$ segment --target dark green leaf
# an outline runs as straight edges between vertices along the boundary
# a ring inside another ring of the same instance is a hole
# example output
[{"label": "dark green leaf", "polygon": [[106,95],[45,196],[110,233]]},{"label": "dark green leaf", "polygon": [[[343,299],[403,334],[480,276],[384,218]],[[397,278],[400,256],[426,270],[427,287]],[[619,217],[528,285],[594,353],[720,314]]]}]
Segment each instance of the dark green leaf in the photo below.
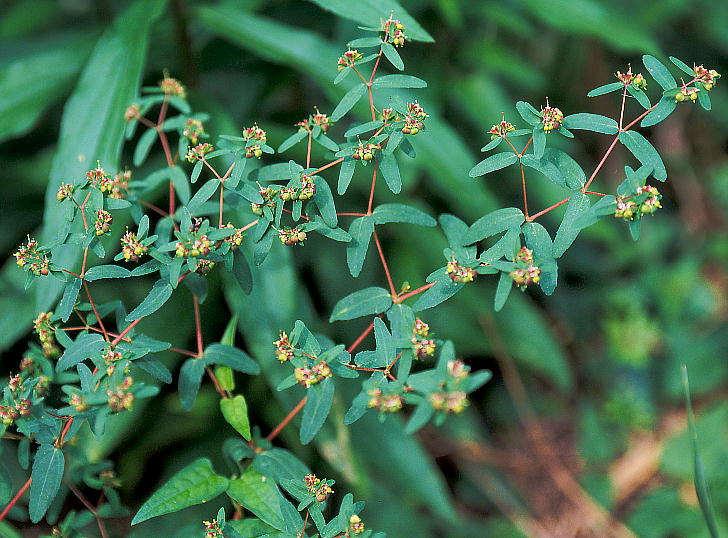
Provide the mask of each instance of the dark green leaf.
[{"label": "dark green leaf", "polygon": [[432,287],[419,295],[412,307],[413,311],[420,311],[434,307],[450,298],[456,293],[462,289],[465,284],[453,282],[448,276],[446,278],[436,281]]},{"label": "dark green leaf", "polygon": [[32,482],[30,488],[30,501],[28,509],[31,521],[36,524],[41,520],[58,493],[64,472],[65,462],[63,452],[51,444],[42,444],[37,451],[34,458],[31,476]]},{"label": "dark green leaf", "polygon": [[73,280],[67,284],[60,302],[57,308],[57,313],[64,322],[68,321],[76,303],[80,289],[82,285],[82,280],[79,278],[73,278]]},{"label": "dark green leaf", "polygon": [[220,182],[215,178],[205,183],[195,194],[187,204],[187,208],[191,214],[195,214],[201,205],[208,201],[215,193],[220,184]]},{"label": "dark green leaf", "polygon": [[653,110],[647,114],[640,124],[642,127],[646,127],[654,125],[666,119],[675,109],[677,104],[674,98],[668,97],[662,97]]},{"label": "dark green leaf", "polygon": [[619,139],[642,164],[649,166],[653,168],[653,176],[660,181],[665,181],[667,178],[667,173],[663,162],[659,154],[653,146],[640,134],[632,130],[619,133]]},{"label": "dark green leaf", "polygon": [[345,138],[354,137],[379,128],[383,125],[382,121],[377,120],[364,123],[353,127],[347,130],[344,134]]},{"label": "dark green leaf", "polygon": [[587,195],[579,192],[573,194],[567,204],[566,212],[556,234],[554,241],[552,254],[554,258],[559,258],[572,244],[581,230],[581,228],[577,223],[581,216],[588,212],[590,206]]},{"label": "dark green leaf", "polygon": [[616,121],[612,119],[601,115],[585,113],[580,113],[571,115],[565,117],[563,121],[563,126],[568,129],[579,129],[608,134],[615,134],[619,131],[619,127]]},{"label": "dark green leaf", "polygon": [[546,133],[541,125],[539,125],[533,128],[533,156],[537,159],[541,159],[543,155],[546,148]]},{"label": "dark green leaf", "polygon": [[594,97],[613,92],[621,89],[625,86],[620,82],[613,82],[599,87],[592,90],[586,95],[589,97]]},{"label": "dark green leaf", "polygon": [[273,481],[262,475],[250,466],[238,479],[230,480],[227,495],[269,525],[279,530],[284,530],[284,523],[280,508],[278,489]]},{"label": "dark green leaf", "polygon": [[379,163],[379,168],[391,192],[397,194],[401,192],[402,184],[398,163],[394,154],[388,153],[382,153]]},{"label": "dark green leaf", "polygon": [[314,177],[314,182],[316,189],[316,191],[313,197],[322,219],[327,226],[334,228],[337,226],[338,222],[333,196],[330,188],[325,179],[318,175]]},{"label": "dark green leaf", "polygon": [[126,321],[128,322],[148,316],[155,312],[165,304],[167,300],[171,297],[173,290],[172,286],[165,280],[158,280],[153,286],[149,293],[141,303],[126,316]]},{"label": "dark green leaf", "polygon": [[301,141],[307,137],[308,132],[304,130],[300,130],[290,136],[278,147],[277,152],[281,153],[287,150]]},{"label": "dark green leaf", "polygon": [[314,385],[307,390],[307,400],[304,406],[300,431],[300,440],[304,445],[309,443],[315,436],[323,425],[331,409],[335,390],[333,379],[329,377],[319,383]]},{"label": "dark green leaf", "polygon": [[210,501],[226,490],[229,484],[229,480],[216,474],[209,459],[201,458],[177,472],[174,476],[152,495],[148,501],[142,506],[131,521],[132,525],[138,524],[151,518],[170,513],[176,512],[190,506]]},{"label": "dark green leaf", "polygon": [[646,93],[640,89],[632,85],[627,86],[627,90],[630,95],[635,98],[638,102],[643,108],[647,109],[651,108],[651,103]]},{"label": "dark green leaf", "polygon": [[670,56],[669,58],[671,62],[686,74],[691,76],[691,78],[695,77],[695,71],[686,64],[674,56]]},{"label": "dark green leaf", "polygon": [[136,146],[133,157],[133,162],[135,166],[141,165],[146,159],[152,146],[157,138],[158,132],[154,129],[149,128],[145,131],[140,138]]},{"label": "dark green leaf", "polygon": [[356,103],[360,100],[363,95],[367,93],[367,86],[363,84],[360,84],[350,89],[342,99],[331,114],[331,121],[337,121],[347,114]]},{"label": "dark green leaf", "polygon": [[661,62],[651,55],[643,55],[643,63],[654,79],[665,90],[671,89],[676,87],[677,83],[672,75],[666,67]]},{"label": "dark green leaf", "polygon": [[372,88],[409,88],[413,89],[418,88],[423,88],[427,87],[427,82],[417,77],[408,75],[394,74],[392,75],[386,75],[376,78],[372,84]]},{"label": "dark green leaf", "polygon": [[514,281],[507,272],[501,272],[497,286],[496,291],[494,304],[494,308],[496,312],[500,311],[505,304],[513,286]]},{"label": "dark green leaf", "polygon": [[339,174],[337,189],[338,194],[341,195],[345,194],[353,176],[356,166],[356,161],[352,160],[344,160],[341,164]]},{"label": "dark green leaf", "polygon": [[89,268],[84,275],[85,280],[90,282],[95,280],[111,278],[124,278],[132,276],[132,272],[123,267],[115,265],[100,265]]},{"label": "dark green leaf", "polygon": [[468,229],[463,238],[464,244],[471,244],[504,231],[510,228],[519,226],[526,220],[521,210],[516,208],[504,208],[492,212],[480,218]]},{"label": "dark green leaf", "polygon": [[211,344],[205,350],[204,357],[208,363],[224,365],[240,372],[255,375],[260,374],[260,367],[257,362],[244,352],[235,347],[222,344]]},{"label": "dark green leaf", "polygon": [[436,222],[432,217],[414,207],[401,204],[382,204],[374,209],[373,214],[374,223],[379,225],[393,222],[417,224],[423,226],[435,226]]},{"label": "dark green leaf", "polygon": [[371,237],[374,230],[374,219],[370,216],[366,216],[355,219],[352,223],[349,230],[349,234],[353,239],[347,246],[347,263],[352,276],[357,277],[361,272],[368,248]]},{"label": "dark green leaf", "polygon": [[183,409],[188,411],[192,409],[198,392],[205,369],[206,364],[204,360],[196,358],[190,358],[185,361],[180,370],[178,384],[180,398]]},{"label": "dark green leaf", "polygon": [[389,43],[384,43],[381,45],[381,49],[384,55],[390,62],[394,67],[400,71],[404,71],[404,64],[399,54],[394,46]]},{"label": "dark green leaf", "polygon": [[385,312],[392,304],[392,298],[390,293],[386,289],[378,287],[370,287],[352,293],[337,302],[329,320],[331,322],[341,320],[349,320],[373,314]]},{"label": "dark green leaf", "polygon": [[245,255],[240,248],[233,253],[233,268],[232,272],[241,288],[247,295],[252,291],[253,280],[251,270]]},{"label": "dark green leaf", "polygon": [[511,151],[497,153],[488,157],[473,167],[469,172],[469,177],[478,177],[506,167],[518,161],[518,157]]}]

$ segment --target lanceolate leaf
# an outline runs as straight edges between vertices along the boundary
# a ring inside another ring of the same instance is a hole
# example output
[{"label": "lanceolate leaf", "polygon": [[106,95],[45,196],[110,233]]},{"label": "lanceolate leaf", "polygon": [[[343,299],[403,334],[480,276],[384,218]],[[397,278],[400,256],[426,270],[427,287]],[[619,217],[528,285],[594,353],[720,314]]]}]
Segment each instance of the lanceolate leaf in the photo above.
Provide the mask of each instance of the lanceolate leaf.
[{"label": "lanceolate leaf", "polygon": [[401,192],[402,184],[399,168],[396,158],[393,153],[383,153],[379,165],[379,169],[389,188],[395,195]]},{"label": "lanceolate leaf", "polygon": [[56,364],[56,371],[61,372],[71,368],[83,360],[94,356],[100,353],[103,348],[106,344],[101,335],[97,333],[90,333],[86,334],[81,334],[65,351]]},{"label": "lanceolate leaf", "polygon": [[79,278],[74,278],[66,287],[63,295],[56,311],[64,322],[68,321],[75,305],[83,281]]},{"label": "lanceolate leaf", "polygon": [[172,286],[165,280],[158,280],[154,285],[143,301],[126,317],[126,321],[132,321],[149,315],[155,312],[165,304],[167,300],[171,297],[173,290]]},{"label": "lanceolate leaf", "polygon": [[353,176],[356,166],[356,161],[352,160],[344,160],[340,166],[339,177],[337,187],[337,193],[341,195],[345,194]]},{"label": "lanceolate leaf", "polygon": [[642,127],[646,127],[654,125],[666,119],[675,109],[677,105],[675,99],[671,97],[663,96],[654,109],[649,113],[645,117],[640,124]]},{"label": "lanceolate leaf", "polygon": [[651,55],[643,55],[643,62],[645,66],[655,80],[663,89],[668,90],[676,87],[677,83],[671,73],[661,62]]},{"label": "lanceolate leaf", "polygon": [[507,272],[502,272],[500,275],[496,290],[494,304],[494,308],[496,312],[500,311],[505,304],[513,286],[514,281]]},{"label": "lanceolate leaf", "polygon": [[663,162],[657,150],[640,134],[631,130],[619,133],[619,139],[642,164],[649,166],[653,168],[653,176],[660,181],[665,181],[667,178],[667,173]]},{"label": "lanceolate leaf", "polygon": [[589,211],[590,206],[587,195],[579,192],[572,195],[567,205],[566,212],[556,234],[554,241],[552,254],[554,258],[559,258],[569,248],[576,238],[582,228],[577,223],[581,216]]},{"label": "lanceolate leaf", "polygon": [[518,157],[514,153],[509,151],[510,152],[501,152],[488,157],[473,167],[469,172],[469,177],[478,177],[506,167],[518,161]]},{"label": "lanceolate leaf", "polygon": [[184,363],[180,370],[179,377],[178,388],[182,406],[186,410],[191,410],[194,404],[200,386],[206,363],[203,359],[195,358],[189,358]]},{"label": "lanceolate leaf", "polygon": [[586,95],[589,97],[594,97],[602,95],[616,91],[621,89],[625,86],[620,82],[613,82],[615,83],[610,83],[599,87],[592,90]]},{"label": "lanceolate leaf", "polygon": [[280,530],[284,530],[284,523],[279,504],[278,489],[273,480],[262,475],[250,466],[238,479],[230,480],[227,495],[269,525]]},{"label": "lanceolate leaf", "polygon": [[366,255],[371,237],[374,230],[374,223],[373,218],[368,216],[358,218],[353,221],[349,230],[352,240],[347,246],[347,262],[351,275],[356,277],[360,274]]},{"label": "lanceolate leaf", "polygon": [[32,522],[37,523],[42,519],[59,490],[64,471],[65,462],[63,452],[52,444],[42,444],[35,455],[31,475],[32,481],[30,489],[29,515]]},{"label": "lanceolate leaf", "polygon": [[330,411],[332,406],[335,389],[333,378],[328,377],[321,382],[309,388],[307,392],[307,400],[303,410],[300,432],[300,439],[303,444],[308,444],[315,436],[323,425]]},{"label": "lanceolate leaf", "polygon": [[259,364],[244,352],[232,346],[221,344],[212,344],[205,349],[204,357],[208,363],[227,366],[241,372],[254,375],[260,374],[260,368]]},{"label": "lanceolate leaf", "polygon": [[338,301],[334,308],[329,321],[348,320],[354,319],[372,314],[376,314],[384,312],[392,305],[392,298],[390,293],[386,289],[378,287],[370,287],[354,292]]},{"label": "lanceolate leaf", "polygon": [[216,474],[209,459],[205,458],[200,458],[177,473],[165,484],[153,494],[149,500],[141,507],[131,522],[132,526],[151,518],[170,513],[174,513],[187,507],[209,501],[224,492],[228,487],[229,482],[227,478],[220,476]]},{"label": "lanceolate leaf", "polygon": [[125,278],[132,275],[131,271],[123,267],[115,265],[100,265],[89,268],[84,275],[85,280],[90,282],[95,280],[111,278]]},{"label": "lanceolate leaf", "polygon": [[525,220],[523,213],[518,208],[505,208],[497,210],[486,215],[477,220],[468,230],[463,237],[464,244],[471,244],[504,231],[515,226],[520,226]]},{"label": "lanceolate leaf", "polygon": [[195,194],[191,199],[187,205],[187,207],[191,214],[195,214],[201,205],[208,201],[213,196],[220,184],[220,182],[216,179],[211,179],[204,184]]},{"label": "lanceolate leaf", "polygon": [[620,128],[614,119],[599,115],[586,113],[579,113],[571,115],[565,117],[563,121],[563,126],[568,129],[582,129],[607,134],[616,134]]},{"label": "lanceolate leaf", "polygon": [[372,85],[373,88],[423,88],[427,87],[427,82],[415,76],[407,75],[394,74],[392,75],[386,75],[376,78]]},{"label": "lanceolate leaf", "polygon": [[343,117],[361,98],[367,92],[367,87],[363,84],[359,84],[348,91],[346,95],[342,99],[331,114],[332,121],[337,121]]},{"label": "lanceolate leaf", "polygon": [[337,226],[338,222],[333,196],[330,188],[325,179],[320,176],[314,176],[314,181],[316,189],[313,199],[314,200],[322,218],[326,225],[333,228]]},{"label": "lanceolate leaf", "polygon": [[384,55],[390,62],[395,68],[401,71],[404,70],[404,64],[399,54],[394,46],[389,43],[382,43],[381,49]]},{"label": "lanceolate leaf", "polygon": [[382,224],[395,222],[416,224],[423,226],[435,226],[436,222],[433,218],[416,208],[401,204],[382,204],[374,209],[373,216],[375,224]]}]

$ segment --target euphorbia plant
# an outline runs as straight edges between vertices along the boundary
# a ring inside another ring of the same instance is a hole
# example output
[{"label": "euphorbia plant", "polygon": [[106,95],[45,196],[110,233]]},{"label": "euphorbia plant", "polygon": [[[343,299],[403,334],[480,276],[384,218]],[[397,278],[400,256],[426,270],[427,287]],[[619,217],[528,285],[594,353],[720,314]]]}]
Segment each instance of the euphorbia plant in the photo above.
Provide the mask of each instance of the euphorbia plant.
[{"label": "euphorbia plant", "polygon": [[[548,101],[539,109],[521,100],[515,106],[521,126],[504,117],[486,131],[492,137],[483,152],[506,146],[471,168],[471,178],[518,164],[524,209],[512,207],[490,212],[469,225],[454,215],[441,215],[438,220],[409,204],[375,203],[382,181],[394,195],[402,190],[398,157],[416,158],[410,137],[427,135],[427,112],[406,90],[426,88],[426,82],[414,76],[381,72],[405,70],[399,50],[407,44],[407,28],[392,15],[366,37],[352,41],[339,59],[335,85],[349,78],[356,82],[328,116],[316,109],[277,150],[280,155],[296,144],[306,144],[306,161],[268,162],[274,151],[264,130],[255,123],[235,135],[221,135],[211,144],[204,125],[207,115],[192,113],[183,84],[168,75],[123,110],[129,139],[137,137],[132,164],[141,166],[158,141],[167,165],[139,180],[129,170],[107,171],[102,161],[83,177],[66,178],[58,189],[57,200],[67,215],[53,242],[42,245],[32,238],[14,254],[31,284],[38,278],[58,279],[64,292],[53,312],[40,312],[34,322],[41,346],[32,344],[3,393],[1,412],[5,436],[19,441],[20,466],[29,466],[31,443],[41,445],[34,450],[31,476],[0,515],[3,520],[28,488],[30,520],[40,522],[59,493],[68,490],[82,501],[88,511],[69,514],[57,532],[72,537],[94,518],[102,535],[108,535],[104,519],[128,514],[118,498],[112,461],[90,462],[71,442],[84,427],[98,438],[139,399],[156,395],[158,382],[172,383],[172,373],[153,355],[169,349],[184,357],[177,383],[182,406],[191,409],[206,374],[219,396],[221,415],[239,433],[220,447],[233,471],[221,475],[207,458],[199,458],[177,473],[136,512],[132,524],[226,495],[214,519],[203,523],[207,536],[377,536],[361,520],[363,504],[347,494],[337,508],[328,507],[334,481],[317,478],[303,461],[272,443],[300,412],[300,442],[311,443],[329,416],[337,386],[355,382],[359,390],[342,420],[349,425],[371,410],[382,420],[395,413],[407,413],[406,432],[413,433],[431,420],[437,425],[466,408],[469,395],[489,380],[489,371],[470,372],[450,341],[438,339],[420,313],[441,303],[485,275],[498,275],[495,310],[503,307],[513,286],[526,290],[537,285],[548,295],[557,287],[558,261],[583,229],[608,214],[626,222],[637,240],[642,218],[660,208],[661,194],[649,180],[665,181],[668,174],[656,149],[634,129],[660,123],[683,101],[695,101],[710,110],[709,94],[720,74],[670,58],[691,79],[678,84],[668,69],[653,56],[643,56],[644,67],[664,91],[654,105],[647,95],[647,78],[630,70],[588,94],[594,97],[618,91],[618,111],[614,118],[588,113],[565,113]],[[273,248],[304,247],[310,240],[342,242],[350,275],[359,276],[373,240],[386,285],[357,290],[337,301],[329,322],[368,318],[372,322],[349,346],[310,331],[303,320],[282,328],[266,359],[289,372],[276,389],[298,391],[301,400],[266,437],[249,421],[246,396],[236,392],[234,371],[256,376],[260,364],[235,345],[236,319],[218,334],[203,334],[201,321],[209,271],[230,271],[243,291],[251,291],[253,276]],[[445,263],[413,286],[395,284],[376,227],[400,222],[430,228],[439,224],[449,244],[443,253]],[[179,349],[143,334],[138,325],[166,304],[182,283],[189,289],[196,328],[196,349]],[[92,298],[93,281],[158,275],[146,298],[129,312],[121,301],[98,303]],[[579,164],[551,141],[554,137],[573,138],[574,130],[590,130],[614,138],[589,177]],[[635,169],[625,166],[625,178],[614,195],[590,189],[618,142],[625,146],[641,164]],[[534,213],[528,206],[527,171],[535,170],[570,193],[568,197]],[[359,201],[361,212],[337,212],[334,192],[345,197],[356,170],[365,170],[371,179],[368,198]],[[536,219],[566,203],[567,211],[553,237]],[[337,127],[361,99],[369,102],[370,120]],[[136,224],[124,231],[118,244],[111,238],[114,215],[127,210]],[[56,254],[71,247],[83,252],[78,264],[54,263]],[[160,184],[169,190],[165,208],[150,203],[150,195]],[[313,143],[329,151],[330,162],[312,163]],[[81,487],[102,491],[101,499],[93,505]],[[627,120],[633,99],[644,111]],[[373,331],[375,349],[360,349]],[[154,383],[137,381],[144,374]]]}]

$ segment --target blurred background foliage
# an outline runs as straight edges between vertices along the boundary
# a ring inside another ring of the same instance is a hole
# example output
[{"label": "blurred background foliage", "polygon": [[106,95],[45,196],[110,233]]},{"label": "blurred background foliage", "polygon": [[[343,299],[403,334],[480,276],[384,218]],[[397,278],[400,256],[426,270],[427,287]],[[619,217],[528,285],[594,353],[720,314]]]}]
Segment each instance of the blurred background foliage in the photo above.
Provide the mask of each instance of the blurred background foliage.
[{"label": "blurred background foliage", "polygon": [[[585,231],[561,262],[559,287],[551,298],[535,292],[513,294],[501,314],[491,312],[496,280],[486,278],[423,316],[440,338],[453,339],[460,356],[476,369],[492,368],[495,379],[475,394],[469,411],[438,428],[429,427],[408,439],[395,419],[380,425],[370,418],[347,428],[332,419],[313,447],[302,447],[291,430],[280,439],[320,475],[338,479],[338,494],[351,490],[367,501],[366,526],[387,531],[391,537],[550,536],[622,536],[699,538],[707,535],[692,485],[692,455],[681,391],[680,363],[687,364],[698,417],[700,443],[721,529],[728,530],[728,404],[725,399],[728,374],[728,237],[726,230],[728,203],[728,87],[720,82],[712,93],[713,114],[687,104],[647,133],[663,156],[669,173],[662,210],[645,224],[641,241],[633,243],[623,223],[607,220]],[[728,3],[711,0],[408,0],[402,4],[436,41],[409,43],[402,52],[408,71],[430,83],[417,97],[431,115],[427,132],[414,140],[419,157],[403,166],[403,200],[434,214],[453,213],[470,222],[495,208],[520,205],[519,182],[512,170],[472,180],[467,174],[488,138],[484,131],[502,118],[517,120],[513,104],[522,98],[538,106],[548,98],[566,114],[585,111],[611,115],[619,112],[616,94],[589,100],[585,94],[631,64],[639,73],[641,54],[672,55],[728,74]],[[210,113],[209,133],[230,135],[257,120],[276,147],[315,106],[329,114],[343,91],[331,84],[344,43],[358,36],[357,21],[330,13],[319,6],[340,5],[343,13],[374,5],[387,17],[391,2],[244,0],[221,2],[172,0],[152,28],[143,83],[155,85],[166,68],[188,86],[193,108]],[[4,258],[43,221],[44,198],[65,104],[98,38],[128,3],[122,0],[6,0],[0,2],[0,152],[3,192],[0,245]],[[241,379],[254,421],[270,429],[294,406],[297,396],[272,394],[269,386],[282,376],[273,361],[271,342],[298,317],[337,342],[350,343],[366,325],[366,320],[325,324],[334,302],[353,290],[382,283],[381,268],[371,254],[358,281],[341,270],[345,249],[315,239],[294,254],[276,247],[258,275],[250,297],[215,273],[203,312],[203,331],[209,341],[218,340],[232,312],[240,314],[238,344],[262,360],[264,376]],[[173,387],[119,420],[115,434],[99,443],[81,439],[91,456],[112,458],[123,482],[122,498],[134,509],[167,477],[197,456],[211,456],[222,469],[219,446],[232,432],[219,415],[214,391],[207,385],[191,413],[182,412]],[[440,262],[445,240],[436,232],[400,224],[379,232],[397,284],[419,285]],[[0,281],[0,339],[3,375],[19,363],[35,312],[10,259]],[[146,333],[181,346],[192,345],[194,322],[186,300],[175,295],[171,305],[142,324]],[[197,536],[201,533],[199,521],[214,514],[204,506],[144,523],[135,535]],[[590,172],[611,139],[583,131],[576,141],[559,142]],[[631,157],[618,147],[595,183],[602,192],[614,192]],[[563,198],[557,186],[532,175],[528,178],[531,207],[541,208]],[[340,211],[359,211],[370,183],[362,174],[339,204]],[[151,283],[141,280],[122,288],[127,307],[139,302]],[[117,298],[117,286],[98,283],[100,301]],[[558,210],[542,219],[553,234],[561,216]],[[344,396],[335,403],[334,419],[342,417],[349,401]],[[130,144],[121,158],[122,166],[131,163]],[[150,163],[148,172],[163,163],[161,152]],[[182,357],[168,356],[167,365],[178,368]],[[380,189],[376,200],[388,202],[391,195]],[[629,102],[628,119],[641,111]],[[299,146],[289,158],[305,158]],[[0,535],[16,536],[6,525]],[[2,440],[6,455],[15,448]],[[322,152],[312,162],[324,164]]]}]

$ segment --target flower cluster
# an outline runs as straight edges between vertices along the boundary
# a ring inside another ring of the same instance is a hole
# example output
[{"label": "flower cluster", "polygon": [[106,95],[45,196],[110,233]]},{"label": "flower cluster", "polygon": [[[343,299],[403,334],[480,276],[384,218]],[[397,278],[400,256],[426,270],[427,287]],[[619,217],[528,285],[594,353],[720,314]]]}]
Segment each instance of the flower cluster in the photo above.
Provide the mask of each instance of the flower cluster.
[{"label": "flower cluster", "polygon": [[262,187],[259,189],[259,193],[264,200],[264,204],[251,203],[251,208],[254,214],[259,215],[259,216],[263,214],[263,207],[266,206],[273,208],[275,207],[275,197],[279,195],[279,190],[269,187],[264,188]]},{"label": "flower cluster", "polygon": [[455,391],[451,392],[438,392],[429,395],[428,399],[435,410],[444,412],[450,414],[457,414],[463,411],[468,404],[466,393],[461,391]]},{"label": "flower cluster", "polygon": [[363,58],[363,55],[355,49],[349,49],[338,59],[337,66],[339,72],[346,68],[354,65],[355,63]]},{"label": "flower cluster", "polygon": [[374,408],[378,411],[384,413],[393,413],[399,411],[403,406],[403,397],[396,393],[384,394],[379,388],[375,388],[368,391],[369,399],[367,404],[369,408]]},{"label": "flower cluster", "polygon": [[453,282],[460,283],[468,283],[473,281],[477,274],[477,273],[474,269],[462,266],[453,260],[453,261],[448,262],[446,272]]},{"label": "flower cluster", "polygon": [[281,199],[285,201],[294,200],[300,200],[304,201],[312,198],[316,191],[315,181],[314,177],[303,174],[301,180],[301,184],[298,188],[294,187],[286,188],[285,187],[281,189],[280,194]]},{"label": "flower cluster", "polygon": [[203,525],[205,526],[205,533],[204,538],[223,538],[224,535],[217,520],[213,519],[212,521],[203,521]]},{"label": "flower cluster", "polygon": [[133,378],[128,376],[127,376],[116,390],[108,390],[107,393],[109,410],[114,413],[118,413],[132,408],[135,397],[133,393],[130,390],[133,385]]},{"label": "flower cluster", "polygon": [[703,87],[706,91],[710,91],[721,76],[717,71],[713,69],[709,70],[702,65],[698,66],[694,66],[695,77],[696,81],[703,83]]},{"label": "flower cluster", "polygon": [[40,247],[38,243],[35,239],[28,236],[26,244],[19,247],[17,251],[13,254],[16,259],[17,265],[26,269],[32,274],[36,276],[44,276],[49,274],[49,267],[50,261],[44,249]]},{"label": "flower cluster", "polygon": [[315,114],[311,115],[307,119],[297,122],[296,125],[301,131],[312,132],[315,126],[319,126],[324,133],[326,133],[333,123],[329,116],[319,112],[317,108]]},{"label": "flower cluster", "polygon": [[352,515],[349,520],[349,532],[354,533],[352,534],[358,535],[364,532],[365,526],[361,519],[358,515]]},{"label": "flower cluster", "polygon": [[188,152],[186,155],[186,160],[191,163],[201,160],[205,159],[206,155],[213,151],[213,146],[208,143],[203,143],[197,145],[193,147],[188,147]]},{"label": "flower cluster", "polygon": [[637,189],[636,200],[632,200],[627,197],[618,196],[616,200],[617,205],[615,210],[614,217],[626,220],[634,220],[638,213],[643,215],[646,214],[653,214],[662,207],[660,201],[662,197],[657,188],[646,185]]},{"label": "flower cluster", "polygon": [[509,274],[516,286],[523,290],[529,285],[538,283],[540,279],[541,270],[534,265],[533,251],[526,247],[522,247],[516,256],[515,261],[523,266],[516,269]]},{"label": "flower cluster", "polygon": [[31,401],[26,398],[21,398],[8,405],[0,405],[0,420],[4,425],[9,425],[19,418],[30,416]]},{"label": "flower cluster", "polygon": [[66,199],[71,199],[74,191],[73,185],[65,183],[62,183],[58,190],[57,195],[57,199],[60,203]]},{"label": "flower cluster", "polygon": [[[48,357],[52,357],[57,355],[59,351],[55,343],[55,332],[56,328],[51,319],[53,312],[39,312],[33,323],[35,331],[39,338],[44,355]],[[21,370],[26,370],[29,366],[26,361],[30,360],[32,366],[32,359],[26,357],[21,364]]]},{"label": "flower cluster", "polygon": [[122,236],[121,241],[123,258],[127,261],[138,261],[142,256],[148,252],[148,247],[142,243],[134,232],[130,232],[127,227],[126,233]]},{"label": "flower cluster", "polygon": [[221,228],[236,230],[232,235],[225,237],[224,241],[230,244],[230,248],[233,250],[237,249],[242,243],[244,239],[244,230],[241,228],[236,228],[231,222],[229,222]]},{"label": "flower cluster", "polygon": [[416,359],[423,359],[434,355],[436,348],[436,344],[435,340],[427,337],[429,334],[430,329],[428,324],[417,318],[414,325],[411,341],[414,355]]},{"label": "flower cluster", "polygon": [[107,375],[111,376],[115,369],[115,364],[122,359],[122,353],[111,348],[109,348],[102,353],[102,358],[106,366]]},{"label": "flower cluster", "polygon": [[140,106],[137,104],[132,104],[125,109],[124,118],[127,123],[134,119],[139,117],[140,113]]},{"label": "flower cluster", "polygon": [[553,130],[558,130],[561,126],[564,116],[561,110],[555,107],[551,107],[547,102],[547,106],[541,109],[542,122],[544,131],[548,133]]},{"label": "flower cluster", "polygon": [[374,155],[377,149],[379,149],[379,145],[373,144],[365,144],[359,141],[359,145],[354,150],[353,155],[353,159],[357,160],[370,161],[374,158]]},{"label": "flower cluster", "polygon": [[112,180],[101,185],[100,187],[101,192],[107,194],[108,198],[123,199],[129,191],[128,185],[131,178],[131,170],[124,170],[126,171],[116,173]]},{"label": "flower cluster", "polygon": [[186,96],[186,90],[184,86],[177,80],[166,75],[165,78],[159,82],[159,86],[161,90],[166,96],[173,97],[179,97],[185,100]]},{"label": "flower cluster", "polygon": [[299,245],[302,246],[307,237],[306,232],[297,227],[293,228],[285,227],[279,230],[279,238],[282,244],[289,246]]},{"label": "flower cluster", "polygon": [[327,363],[322,361],[311,367],[304,366],[295,368],[294,373],[296,379],[299,383],[309,389],[313,385],[317,384],[326,378],[332,376],[332,373]]},{"label": "flower cluster", "polygon": [[401,130],[405,134],[417,135],[424,127],[424,121],[428,116],[416,100],[415,102],[407,104],[408,110],[404,120],[405,122]]},{"label": "flower cluster", "polygon": [[194,144],[197,145],[200,138],[207,138],[207,135],[205,131],[202,123],[199,119],[189,118],[186,122],[183,132],[183,136],[187,138]]},{"label": "flower cluster", "polygon": [[662,197],[657,188],[647,185],[643,186],[645,187],[640,187],[637,192],[638,196],[647,194],[647,198],[640,204],[640,212],[643,214],[652,214],[662,207],[660,201]]},{"label": "flower cluster", "polygon": [[405,26],[398,20],[391,18],[384,22],[383,28],[388,37],[390,43],[397,47],[403,46],[408,37],[405,33]]},{"label": "flower cluster", "polygon": [[99,209],[96,214],[96,220],[94,225],[95,233],[98,237],[109,232],[113,220],[112,216],[109,212],[105,210]]},{"label": "flower cluster", "polygon": [[507,133],[516,129],[512,123],[508,122],[503,118],[501,122],[492,126],[488,132],[491,136],[491,139],[502,138],[506,137]]},{"label": "flower cluster", "polygon": [[211,252],[212,241],[204,234],[202,234],[190,241],[178,241],[175,246],[175,255],[182,258],[206,256]]},{"label": "flower cluster", "polygon": [[284,331],[280,331],[279,335],[279,339],[273,342],[276,349],[276,357],[278,361],[282,363],[288,361],[294,354],[294,347],[290,342],[288,336]]},{"label": "flower cluster", "polygon": [[695,87],[683,84],[679,92],[675,96],[676,102],[682,102],[688,100],[695,101],[698,99],[698,95],[699,89]]},{"label": "flower cluster", "polygon": [[[261,158],[263,152],[260,142],[264,144],[267,140],[267,135],[265,131],[259,128],[257,124],[252,125],[254,126],[243,129],[243,138],[247,141],[246,152],[246,158],[253,158],[251,157]],[[256,141],[260,143],[254,143]]]},{"label": "flower cluster", "polygon": [[216,265],[212,260],[203,259],[197,260],[197,265],[195,269],[195,272],[203,276],[209,274]]},{"label": "flower cluster", "polygon": [[641,73],[633,74],[630,66],[628,69],[627,73],[622,73],[619,71],[615,72],[615,77],[623,84],[626,86],[632,85],[637,88],[644,91],[647,89],[647,82]]},{"label": "flower cluster", "polygon": [[305,486],[308,492],[316,496],[317,502],[324,502],[327,498],[330,495],[334,492],[329,481],[319,479],[313,474],[309,474],[304,477]]}]

